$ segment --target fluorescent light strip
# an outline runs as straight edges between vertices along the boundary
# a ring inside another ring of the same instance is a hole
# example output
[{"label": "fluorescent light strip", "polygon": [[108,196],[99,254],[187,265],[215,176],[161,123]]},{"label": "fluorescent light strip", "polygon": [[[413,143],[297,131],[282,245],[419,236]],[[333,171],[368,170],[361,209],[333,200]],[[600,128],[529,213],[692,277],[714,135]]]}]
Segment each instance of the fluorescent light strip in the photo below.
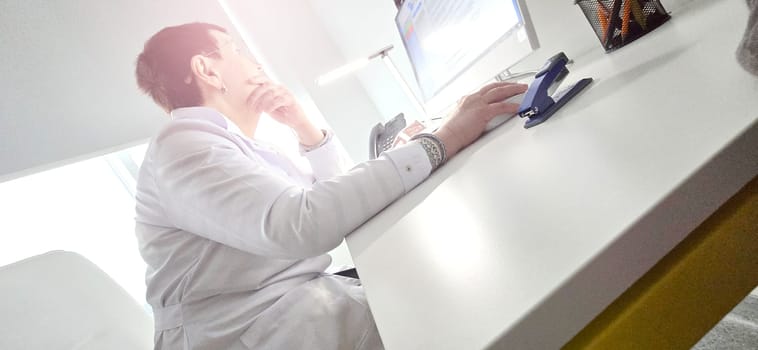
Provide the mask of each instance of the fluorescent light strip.
[{"label": "fluorescent light strip", "polygon": [[316,79],[316,84],[319,86],[324,86],[364,67],[370,62],[370,58],[363,58],[352,62],[333,70],[321,76]]}]

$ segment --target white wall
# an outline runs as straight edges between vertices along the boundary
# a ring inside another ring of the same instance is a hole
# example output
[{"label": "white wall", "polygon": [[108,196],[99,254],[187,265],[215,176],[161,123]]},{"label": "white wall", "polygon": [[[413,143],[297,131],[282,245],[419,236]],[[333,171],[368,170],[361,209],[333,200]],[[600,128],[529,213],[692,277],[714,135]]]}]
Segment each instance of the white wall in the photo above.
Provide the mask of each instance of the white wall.
[{"label": "white wall", "polygon": [[[364,0],[360,1],[344,0],[309,0],[341,54],[350,61],[367,56],[389,45],[395,46],[388,54],[398,67],[407,82],[414,90],[416,96],[420,96],[409,61],[394,22],[396,8],[392,0]],[[377,107],[383,120],[387,120],[402,112],[410,119],[422,119],[407,96],[403,93],[399,84],[380,60],[376,59],[355,74]]]},{"label": "white wall", "polygon": [[315,81],[317,77],[346,62],[345,58],[308,2],[300,0],[282,0],[276,1],[254,0],[223,0],[224,3],[237,27],[253,51],[269,69],[275,72],[279,81],[301,95],[308,95],[329,124],[339,136],[353,159],[357,161],[368,159],[368,135],[371,127],[382,119],[380,113],[360,82],[354,77],[347,77],[339,82],[322,87],[316,86]]},{"label": "white wall", "polygon": [[150,36],[165,26],[194,21],[208,21],[232,28],[218,3],[213,0],[190,1],[168,0],[99,1],[95,0],[59,1],[26,0],[0,2],[0,115],[0,181],[100,154],[147,140],[166,120],[165,114],[149,99],[138,92],[134,76],[134,62],[144,43]]}]

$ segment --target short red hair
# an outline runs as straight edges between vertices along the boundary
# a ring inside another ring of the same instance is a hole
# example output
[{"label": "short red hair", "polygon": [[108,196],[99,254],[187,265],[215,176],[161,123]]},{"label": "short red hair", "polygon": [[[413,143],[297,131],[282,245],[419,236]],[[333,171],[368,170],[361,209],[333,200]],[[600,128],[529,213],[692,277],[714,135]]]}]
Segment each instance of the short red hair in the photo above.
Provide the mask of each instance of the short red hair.
[{"label": "short red hair", "polygon": [[189,23],[176,26],[166,27],[155,34],[145,43],[143,51],[137,58],[135,75],[140,90],[150,96],[160,106],[168,112],[176,108],[196,106],[203,103],[201,93],[194,79],[187,80],[191,75],[190,59],[195,55],[213,51],[217,49],[216,40],[211,36],[210,31],[214,30],[227,33],[226,29],[217,25],[205,23]]}]

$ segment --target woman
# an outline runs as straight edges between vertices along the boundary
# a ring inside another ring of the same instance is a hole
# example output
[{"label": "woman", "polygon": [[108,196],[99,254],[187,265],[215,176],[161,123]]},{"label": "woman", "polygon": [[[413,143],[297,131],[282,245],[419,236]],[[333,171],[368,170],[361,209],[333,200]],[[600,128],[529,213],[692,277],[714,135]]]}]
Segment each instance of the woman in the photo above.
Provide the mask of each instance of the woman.
[{"label": "woman", "polygon": [[[147,264],[147,299],[153,308],[156,325],[156,349],[382,349],[382,345],[358,279],[325,274],[330,258],[326,253],[340,244],[345,235],[422,181],[437,167],[480,136],[487,122],[498,114],[514,113],[518,105],[499,102],[526,90],[524,85],[496,83],[462,99],[455,113],[433,134],[420,135],[410,144],[385,152],[380,158],[346,170],[335,136],[314,126],[288,90],[271,82],[254,58],[245,56],[221,27],[200,22],[165,28],[149,39],[138,58],[136,73],[139,87],[172,116],[172,121],[151,141],[138,179],[136,230],[140,251]],[[299,139],[303,156],[311,163],[312,172],[298,169],[289,158],[253,138],[262,112],[292,129]]]}]

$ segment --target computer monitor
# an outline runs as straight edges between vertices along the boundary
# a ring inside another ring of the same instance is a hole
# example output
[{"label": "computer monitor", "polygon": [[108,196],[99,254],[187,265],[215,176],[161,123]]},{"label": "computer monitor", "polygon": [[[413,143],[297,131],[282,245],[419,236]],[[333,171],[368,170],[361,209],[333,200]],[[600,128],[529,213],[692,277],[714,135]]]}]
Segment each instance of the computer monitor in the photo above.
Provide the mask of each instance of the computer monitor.
[{"label": "computer monitor", "polygon": [[523,59],[540,46],[523,0],[405,0],[394,19],[407,53],[419,87],[427,114],[433,114],[443,110],[458,100],[461,96],[469,93],[491,80]]}]

